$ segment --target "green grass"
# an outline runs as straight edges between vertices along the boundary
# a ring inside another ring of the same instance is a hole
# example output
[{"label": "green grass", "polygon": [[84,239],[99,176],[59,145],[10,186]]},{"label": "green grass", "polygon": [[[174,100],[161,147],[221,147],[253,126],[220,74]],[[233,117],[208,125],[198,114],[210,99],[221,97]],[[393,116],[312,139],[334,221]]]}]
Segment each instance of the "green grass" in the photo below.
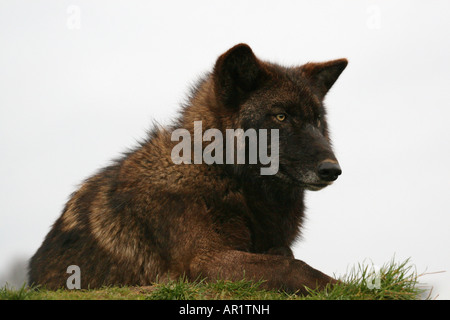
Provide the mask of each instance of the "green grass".
[{"label": "green grass", "polygon": [[23,286],[19,289],[12,289],[7,286],[0,288],[0,300],[212,300],[324,300],[412,300],[419,299],[425,290],[420,288],[418,281],[419,276],[408,260],[398,263],[393,260],[381,267],[378,273],[379,287],[372,271],[372,265],[364,264],[359,264],[351,269],[348,273],[340,278],[343,283],[321,291],[309,290],[309,295],[304,296],[271,290],[265,290],[261,288],[261,282],[255,282],[244,280],[234,282],[221,280],[213,282],[202,281],[189,282],[182,278],[164,283],[159,283],[146,287],[105,287],[100,289],[82,290],[58,290],[54,291]]},{"label": "green grass", "polygon": [[418,280],[419,276],[416,271],[413,265],[409,264],[409,258],[401,263],[397,263],[393,260],[381,267],[378,273],[379,282],[377,283],[374,271],[371,265],[363,264],[359,264],[351,269],[349,273],[344,278],[344,283],[324,291],[310,291],[311,295],[307,299],[347,300],[414,300],[419,299],[427,290],[420,288]]}]

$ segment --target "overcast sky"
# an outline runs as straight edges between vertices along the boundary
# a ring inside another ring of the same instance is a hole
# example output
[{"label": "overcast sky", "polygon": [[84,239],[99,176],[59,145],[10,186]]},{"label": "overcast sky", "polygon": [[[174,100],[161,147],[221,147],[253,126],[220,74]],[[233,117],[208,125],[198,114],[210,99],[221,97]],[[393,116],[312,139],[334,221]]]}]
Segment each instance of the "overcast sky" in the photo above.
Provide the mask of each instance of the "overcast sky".
[{"label": "overcast sky", "polygon": [[70,195],[83,180],[144,137],[153,119],[167,124],[176,113],[190,86],[203,72],[210,69],[218,55],[239,42],[248,43],[260,58],[288,65],[347,57],[350,63],[326,98],[335,151],[343,170],[342,176],[328,189],[307,195],[308,212],[302,239],[294,247],[296,257],[329,274],[343,275],[353,264],[369,259],[379,267],[393,258],[400,261],[410,257],[418,273],[444,271],[448,272],[424,276],[421,281],[433,287],[433,296],[450,300],[450,217],[449,213],[450,185],[450,130],[448,124],[450,113],[450,34],[450,1],[373,1],[351,0],[307,1],[36,1],[0,0],[0,279],[6,279],[14,261],[29,258],[38,248]]}]

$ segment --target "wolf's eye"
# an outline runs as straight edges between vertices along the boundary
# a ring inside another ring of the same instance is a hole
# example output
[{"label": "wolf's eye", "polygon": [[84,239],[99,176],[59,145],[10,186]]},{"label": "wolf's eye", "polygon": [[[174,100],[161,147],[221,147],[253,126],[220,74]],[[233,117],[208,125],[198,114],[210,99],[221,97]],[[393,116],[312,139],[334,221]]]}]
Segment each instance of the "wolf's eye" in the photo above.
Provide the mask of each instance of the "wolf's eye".
[{"label": "wolf's eye", "polygon": [[281,122],[285,120],[286,118],[286,114],[282,113],[280,113],[276,115],[276,119]]}]

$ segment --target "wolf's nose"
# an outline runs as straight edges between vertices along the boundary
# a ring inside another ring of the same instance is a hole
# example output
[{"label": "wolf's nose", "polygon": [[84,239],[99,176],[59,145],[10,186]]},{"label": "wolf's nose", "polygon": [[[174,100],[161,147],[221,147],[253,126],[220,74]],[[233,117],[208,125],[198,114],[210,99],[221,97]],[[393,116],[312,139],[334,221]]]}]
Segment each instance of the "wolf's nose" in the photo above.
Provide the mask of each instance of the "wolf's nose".
[{"label": "wolf's nose", "polygon": [[318,174],[321,179],[327,181],[333,181],[337,179],[339,175],[341,175],[342,171],[338,163],[326,160],[326,161],[321,162],[318,167]]}]

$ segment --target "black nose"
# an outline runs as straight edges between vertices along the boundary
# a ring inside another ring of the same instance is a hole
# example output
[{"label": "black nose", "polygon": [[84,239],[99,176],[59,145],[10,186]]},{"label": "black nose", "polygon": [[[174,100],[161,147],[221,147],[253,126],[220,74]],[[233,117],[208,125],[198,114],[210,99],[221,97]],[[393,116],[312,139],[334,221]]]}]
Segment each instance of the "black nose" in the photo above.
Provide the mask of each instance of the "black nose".
[{"label": "black nose", "polygon": [[337,179],[338,177],[342,172],[342,171],[338,163],[326,160],[319,164],[318,169],[318,174],[321,179],[327,181],[333,181]]}]

